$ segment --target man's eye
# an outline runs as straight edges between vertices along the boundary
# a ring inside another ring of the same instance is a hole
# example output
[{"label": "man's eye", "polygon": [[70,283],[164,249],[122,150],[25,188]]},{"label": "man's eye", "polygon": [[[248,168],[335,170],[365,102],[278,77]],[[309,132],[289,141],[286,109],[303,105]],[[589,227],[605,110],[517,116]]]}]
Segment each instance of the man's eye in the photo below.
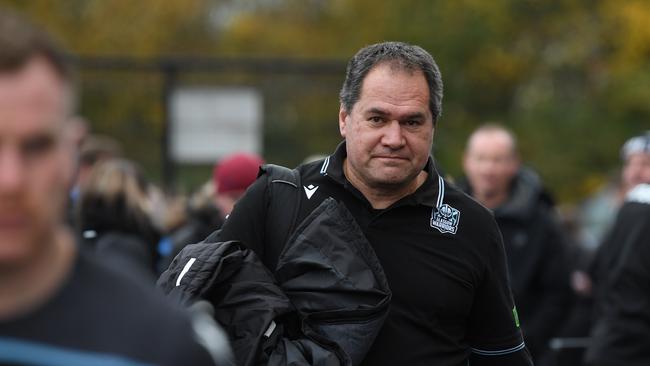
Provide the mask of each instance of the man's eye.
[{"label": "man's eye", "polygon": [[418,119],[414,119],[412,120],[407,120],[402,123],[404,126],[413,128],[421,126],[423,123],[423,121]]},{"label": "man's eye", "polygon": [[383,121],[383,118],[378,116],[372,116],[374,117],[370,117],[369,120],[370,121],[375,123],[379,123]]},{"label": "man's eye", "polygon": [[22,145],[22,149],[23,153],[27,156],[33,156],[38,155],[47,151],[54,146],[54,141],[51,137],[47,136],[40,136],[27,141]]}]

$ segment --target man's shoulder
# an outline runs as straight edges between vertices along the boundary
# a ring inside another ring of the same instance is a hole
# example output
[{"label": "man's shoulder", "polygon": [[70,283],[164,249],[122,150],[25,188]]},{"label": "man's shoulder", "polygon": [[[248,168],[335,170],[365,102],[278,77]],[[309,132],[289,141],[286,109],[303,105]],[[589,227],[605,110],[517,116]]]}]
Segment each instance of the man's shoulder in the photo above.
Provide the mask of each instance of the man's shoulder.
[{"label": "man's shoulder", "polygon": [[335,168],[329,164],[330,158],[329,156],[324,158],[301,164],[295,168],[300,172],[301,177],[326,176],[329,170]]},{"label": "man's shoulder", "polygon": [[632,189],[626,196],[626,202],[645,204],[650,208],[650,184],[639,184]]},{"label": "man's shoulder", "polygon": [[493,215],[491,211],[485,207],[451,183],[446,182],[446,189],[444,203],[450,206],[458,212],[458,230],[459,238],[473,247],[482,250],[492,251],[495,244],[499,243],[499,230]]},{"label": "man's shoulder", "polygon": [[632,189],[627,195],[624,203],[619,211],[616,226],[619,227],[634,225],[646,225],[650,224],[650,184],[641,184]]},{"label": "man's shoulder", "polygon": [[[122,273],[119,268],[110,267],[108,263],[103,263],[100,258],[96,258],[90,254],[82,254],[79,258],[79,270],[75,272],[70,280],[76,284],[72,287],[73,295],[83,296],[88,302],[89,306],[104,306],[109,307],[124,317],[141,324],[147,323],[157,328],[178,326],[187,322],[186,314],[180,308],[172,304],[148,280],[138,278],[129,273]],[[158,323],[164,319],[164,324]]]},{"label": "man's shoulder", "polygon": [[445,181],[446,186],[445,201],[453,202],[464,210],[472,218],[474,218],[483,222],[491,222],[495,219],[492,211],[487,208],[463,191],[453,183]]},{"label": "man's shoulder", "polygon": [[187,359],[189,363],[199,365],[211,364],[207,350],[195,341],[196,335],[188,314],[173,305],[153,288],[153,283],[141,282],[131,276],[120,273],[118,269],[111,268],[102,263],[100,258],[95,258],[90,254],[81,252],[78,256],[72,271],[59,291],[45,303],[32,311],[3,324],[3,334],[15,338],[23,344],[47,347],[55,353],[65,349],[66,354],[77,353],[101,357],[112,355],[124,360],[165,365],[179,364],[180,360]]}]

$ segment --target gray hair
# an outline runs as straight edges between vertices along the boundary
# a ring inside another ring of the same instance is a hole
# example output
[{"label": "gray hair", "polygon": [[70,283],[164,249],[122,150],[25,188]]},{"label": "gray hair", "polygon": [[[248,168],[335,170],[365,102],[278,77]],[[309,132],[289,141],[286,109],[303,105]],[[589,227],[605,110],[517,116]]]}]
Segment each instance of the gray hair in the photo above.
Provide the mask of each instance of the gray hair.
[{"label": "gray hair", "polygon": [[348,62],[346,77],[339,95],[341,103],[347,112],[351,112],[354,105],[358,100],[360,96],[362,83],[369,71],[378,64],[387,62],[403,70],[418,70],[423,72],[429,88],[429,107],[433,117],[434,126],[442,112],[443,85],[440,71],[432,56],[421,47],[401,42],[384,42],[364,47]]},{"label": "gray hair", "polygon": [[470,144],[475,136],[485,133],[502,133],[507,136],[511,143],[511,151],[514,156],[518,155],[518,140],[516,136],[512,130],[497,122],[488,121],[484,123],[474,130],[469,136],[467,141],[466,150],[469,149]]}]

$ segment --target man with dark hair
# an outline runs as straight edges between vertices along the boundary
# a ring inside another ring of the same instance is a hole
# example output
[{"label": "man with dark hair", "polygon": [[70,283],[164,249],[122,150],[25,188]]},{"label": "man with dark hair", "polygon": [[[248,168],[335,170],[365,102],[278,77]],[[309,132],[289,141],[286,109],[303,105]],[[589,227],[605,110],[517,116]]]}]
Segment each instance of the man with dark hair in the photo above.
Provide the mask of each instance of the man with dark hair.
[{"label": "man with dark hair", "polygon": [[499,124],[485,124],[474,131],[469,137],[463,160],[463,166],[466,179],[458,184],[463,190],[492,211],[503,236],[514,298],[518,306],[523,331],[528,346],[536,362],[541,364],[548,351],[548,342],[551,337],[556,336],[572,302],[572,295],[569,283],[569,272],[568,244],[551,199],[546,192],[539,177],[532,169],[522,166],[517,149],[516,138],[512,132]]},{"label": "man with dark hair", "polygon": [[62,53],[46,34],[18,17],[0,9],[0,364],[23,365],[212,365],[211,351],[201,345],[190,321],[182,311],[169,305],[151,289],[105,266],[80,251],[64,221],[64,210],[74,169],[74,148],[67,130],[73,106],[72,71]]},{"label": "man with dark hair", "polygon": [[[333,202],[346,213],[340,219],[351,227],[358,227],[376,253],[392,291],[392,302],[386,321],[364,359],[362,365],[530,365],[531,361],[523,341],[509,287],[503,246],[498,228],[489,212],[443,180],[436,170],[430,153],[435,125],[441,114],[442,82],[439,70],[430,54],[418,46],[397,42],[386,42],[362,48],[349,63],[345,81],[340,94],[339,129],[344,140],[332,155],[320,160],[302,165],[296,169],[301,179],[300,196],[292,239],[300,236],[303,225],[298,224],[322,206]],[[276,270],[285,242],[277,239],[276,215],[269,213],[269,205],[274,200],[266,176],[262,175],[239,201],[219,233],[205,240],[241,240],[257,253],[272,272]],[[331,238],[321,237],[313,244],[321,247],[324,254],[332,247]]]}]

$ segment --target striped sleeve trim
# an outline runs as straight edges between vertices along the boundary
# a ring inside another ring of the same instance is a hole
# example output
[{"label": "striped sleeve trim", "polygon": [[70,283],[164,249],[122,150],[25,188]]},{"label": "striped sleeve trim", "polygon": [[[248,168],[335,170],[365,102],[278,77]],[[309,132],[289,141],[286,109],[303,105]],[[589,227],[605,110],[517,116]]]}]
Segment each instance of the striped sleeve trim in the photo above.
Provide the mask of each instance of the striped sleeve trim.
[{"label": "striped sleeve trim", "polygon": [[471,348],[472,353],[485,356],[497,356],[509,354],[520,351],[521,350],[525,348],[525,343],[523,342],[517,346],[508,349],[498,350],[483,350],[475,348]]}]

